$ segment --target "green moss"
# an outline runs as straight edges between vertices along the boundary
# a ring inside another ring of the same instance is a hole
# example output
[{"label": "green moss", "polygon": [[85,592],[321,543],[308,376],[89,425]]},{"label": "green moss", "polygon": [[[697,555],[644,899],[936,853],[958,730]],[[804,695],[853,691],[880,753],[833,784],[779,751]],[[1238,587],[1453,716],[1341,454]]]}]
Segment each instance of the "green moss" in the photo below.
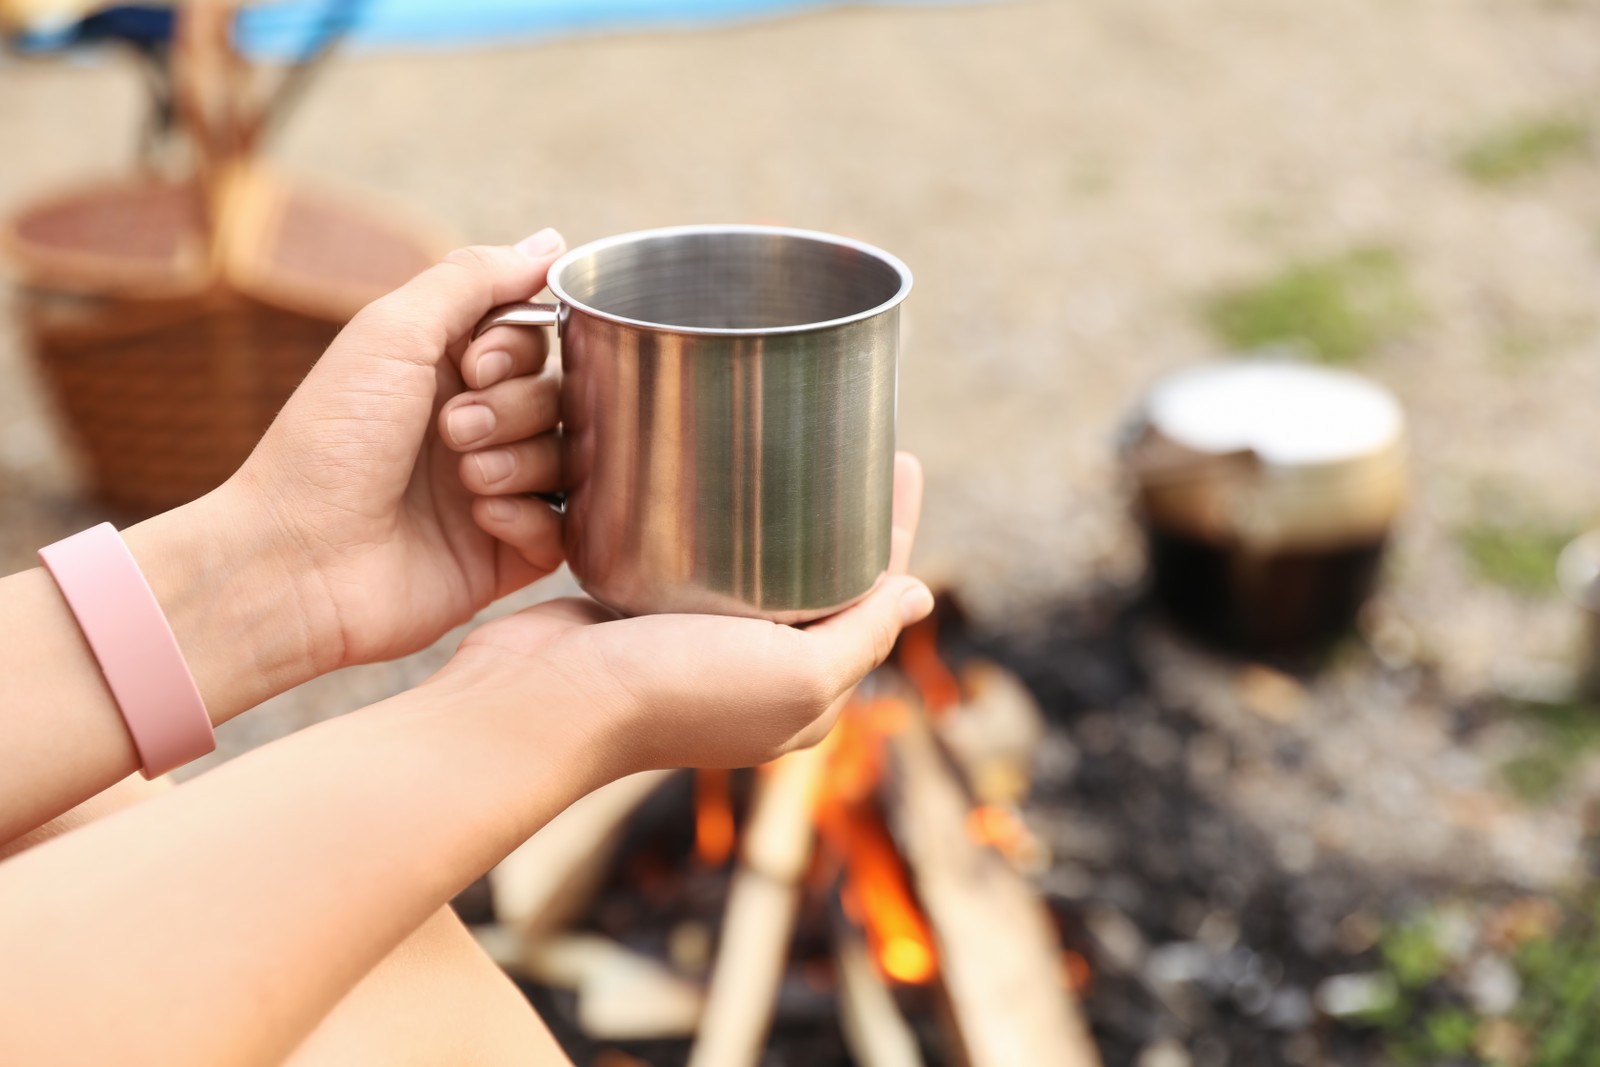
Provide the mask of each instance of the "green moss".
[{"label": "green moss", "polygon": [[1447,960],[1439,944],[1433,922],[1425,917],[1391,927],[1380,940],[1380,951],[1388,970],[1403,989],[1414,990],[1426,986],[1442,975],[1447,965]]},{"label": "green moss", "polygon": [[1558,703],[1519,703],[1512,705],[1511,711],[1537,727],[1537,735],[1529,749],[1501,765],[1501,773],[1507,785],[1522,799],[1533,804],[1547,803],[1554,799],[1589,755],[1600,746],[1600,707],[1585,701],[1570,701]]},{"label": "green moss", "polygon": [[1498,522],[1479,522],[1458,531],[1458,541],[1465,552],[1475,576],[1481,580],[1524,595],[1548,595],[1556,590],[1556,559],[1574,532],[1537,524],[1518,524]]},{"label": "green moss", "polygon": [[1507,786],[1519,797],[1530,805],[1545,805],[1554,800],[1571,776],[1575,763],[1569,754],[1557,748],[1541,745],[1534,750],[1506,761],[1501,767],[1500,773]]},{"label": "green moss", "polygon": [[[1513,1026],[1526,1040],[1526,1056],[1517,1058],[1515,1067],[1600,1067],[1600,927],[1596,927],[1600,901],[1591,891],[1578,901],[1557,902],[1563,916],[1557,929],[1522,943],[1509,958],[1519,977],[1519,997],[1505,1017],[1493,1021],[1496,1026]],[[1432,916],[1425,912],[1391,928],[1383,937],[1383,968],[1404,990],[1399,1007],[1378,1019],[1362,1021],[1383,1031],[1383,1046],[1391,1063],[1426,1067],[1513,1067],[1504,1061],[1487,1059],[1483,1041],[1490,1019],[1475,1012],[1464,994],[1463,975],[1443,961],[1428,932],[1433,926]],[[1486,921],[1487,909],[1480,909],[1477,921]]]},{"label": "green moss", "polygon": [[1249,350],[1276,344],[1300,345],[1321,361],[1338,364],[1355,362],[1409,328],[1420,316],[1402,259],[1392,249],[1367,247],[1324,259],[1295,262],[1265,280],[1219,293],[1205,302],[1205,318],[1218,337],[1232,348]]},{"label": "green moss", "polygon": [[1520,118],[1491,129],[1466,144],[1456,156],[1456,165],[1461,172],[1476,181],[1488,185],[1505,185],[1537,176],[1562,163],[1591,156],[1594,143],[1593,128],[1583,116],[1562,113]]}]

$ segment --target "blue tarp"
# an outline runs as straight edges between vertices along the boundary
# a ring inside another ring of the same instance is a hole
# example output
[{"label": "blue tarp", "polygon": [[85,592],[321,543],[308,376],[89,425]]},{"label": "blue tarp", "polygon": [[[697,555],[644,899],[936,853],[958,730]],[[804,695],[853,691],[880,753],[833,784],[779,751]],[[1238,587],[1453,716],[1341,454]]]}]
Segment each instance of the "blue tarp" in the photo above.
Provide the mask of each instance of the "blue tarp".
[{"label": "blue tarp", "polygon": [[[511,43],[579,33],[680,28],[778,17],[808,10],[849,5],[850,0],[268,0],[245,7],[239,14],[236,32],[240,50],[254,57],[283,58],[304,55],[334,22],[350,21],[344,45],[358,49],[460,47]],[[143,7],[137,3],[104,11],[77,25],[35,26],[16,43],[25,49],[46,50],[111,39],[145,43],[152,33],[165,37],[171,33],[171,10],[163,5]],[[953,3],[962,0],[855,0],[855,4]]]},{"label": "blue tarp", "polygon": [[[809,9],[840,6],[839,0],[357,0],[355,24],[347,40],[354,47],[451,47],[503,43],[559,35],[618,29],[669,28],[779,16]],[[241,14],[238,31],[242,48],[249,54],[278,56],[299,54],[316,35],[329,12],[329,0],[288,0],[251,7]]]}]

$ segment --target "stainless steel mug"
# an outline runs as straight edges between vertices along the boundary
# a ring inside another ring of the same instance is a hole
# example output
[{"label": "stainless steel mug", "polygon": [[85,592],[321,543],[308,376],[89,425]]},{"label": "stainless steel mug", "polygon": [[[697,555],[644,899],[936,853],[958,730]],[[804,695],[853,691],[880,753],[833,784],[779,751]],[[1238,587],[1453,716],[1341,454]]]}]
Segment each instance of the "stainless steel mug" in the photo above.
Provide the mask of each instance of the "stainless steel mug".
[{"label": "stainless steel mug", "polygon": [[506,305],[491,312],[478,329],[504,324],[554,325],[561,340],[563,460],[566,489],[563,539],[569,566],[583,588],[597,600],[627,614],[674,612],[727,614],[795,623],[827,616],[867,594],[889,561],[900,305],[912,286],[910,271],[898,259],[870,245],[822,233],[766,226],[717,225],[656,229],[607,238],[569,251],[551,267],[548,285],[558,303]]}]

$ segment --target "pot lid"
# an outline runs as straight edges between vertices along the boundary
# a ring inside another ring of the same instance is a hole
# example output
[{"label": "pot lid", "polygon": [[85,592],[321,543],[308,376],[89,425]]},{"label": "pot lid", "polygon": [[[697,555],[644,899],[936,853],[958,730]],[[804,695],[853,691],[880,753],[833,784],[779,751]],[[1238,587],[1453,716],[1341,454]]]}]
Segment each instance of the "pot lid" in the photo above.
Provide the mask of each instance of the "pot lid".
[{"label": "pot lid", "polygon": [[1274,466],[1316,466],[1341,463],[1395,447],[1403,433],[1404,419],[1399,403],[1390,391],[1354,373],[1283,360],[1248,360],[1181,371],[1162,380],[1146,396],[1143,421],[1175,444],[1202,454],[1253,453],[1260,462]]}]

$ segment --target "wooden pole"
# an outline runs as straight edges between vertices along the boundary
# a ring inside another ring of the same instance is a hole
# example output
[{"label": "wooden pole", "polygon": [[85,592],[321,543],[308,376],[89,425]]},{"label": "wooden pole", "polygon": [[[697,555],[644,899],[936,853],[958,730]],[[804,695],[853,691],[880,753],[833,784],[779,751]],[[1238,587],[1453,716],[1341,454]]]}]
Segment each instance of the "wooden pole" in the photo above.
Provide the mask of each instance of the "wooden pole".
[{"label": "wooden pole", "polygon": [[1053,1067],[1099,1067],[1100,1061],[1065,980],[1057,939],[1041,900],[997,852],[972,840],[965,831],[971,802],[919,708],[888,742],[891,768],[884,789],[888,815],[936,941],[943,983],[951,1004],[958,1039],[970,1067],[1015,1067],[1020,1064],[1049,1064]]},{"label": "wooden pole", "polygon": [[738,866],[734,874],[700,1030],[689,1056],[688,1067],[753,1067],[759,1061],[780,985],[801,892],[801,882],[814,845],[813,800],[825,759],[825,746],[788,754],[773,763],[758,786]]}]

